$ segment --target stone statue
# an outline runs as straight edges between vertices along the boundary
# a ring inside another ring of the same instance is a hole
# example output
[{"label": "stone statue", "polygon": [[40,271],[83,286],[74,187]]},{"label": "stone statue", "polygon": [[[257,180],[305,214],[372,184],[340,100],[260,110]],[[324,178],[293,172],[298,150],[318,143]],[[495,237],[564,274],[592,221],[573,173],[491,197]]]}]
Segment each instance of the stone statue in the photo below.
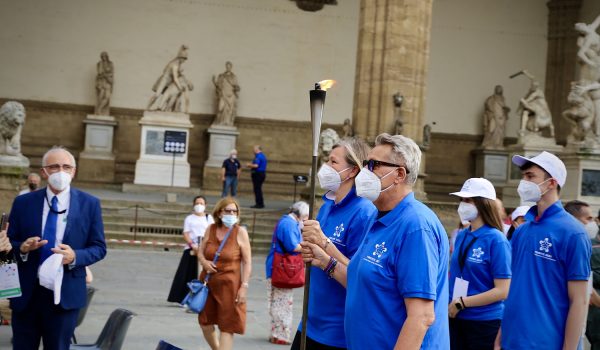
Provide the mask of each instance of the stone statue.
[{"label": "stone statue", "polygon": [[321,132],[320,137],[319,153],[320,165],[328,161],[329,155],[333,147],[340,139],[338,133],[334,129],[328,128]]},{"label": "stone statue", "polygon": [[112,61],[110,61],[107,52],[102,52],[100,55],[101,60],[97,64],[97,72],[95,85],[96,93],[96,103],[94,113],[96,115],[109,115],[110,99],[111,98],[114,80],[114,66]]},{"label": "stone statue", "polygon": [[343,134],[342,138],[354,137],[354,131],[351,122],[349,118],[348,118],[344,120],[344,123],[342,128]]},{"label": "stone statue", "polygon": [[394,126],[394,134],[397,135],[401,135],[403,132],[403,118],[401,109],[403,102],[404,98],[398,91],[397,93],[393,95],[394,111],[394,121],[395,119]]},{"label": "stone statue", "polygon": [[580,33],[577,43],[579,47],[577,55],[580,60],[585,64],[592,66],[598,67],[596,62],[589,58],[589,53],[593,51],[600,55],[600,35],[596,32],[600,24],[600,14],[591,24],[579,23],[575,23],[575,30]]},{"label": "stone statue", "polygon": [[543,129],[549,129],[550,137],[554,139],[554,128],[550,111],[544,94],[540,86],[539,82],[535,80],[535,77],[528,72],[524,70],[517,74],[524,74],[530,79],[531,83],[530,88],[525,97],[521,98],[517,113],[521,116],[521,132],[524,133],[526,131],[540,135]]},{"label": "stone statue", "polygon": [[595,108],[591,98],[587,91],[577,87],[575,83],[572,83],[572,87],[567,99],[569,107],[563,112],[563,116],[574,125],[573,126],[571,133],[568,137],[568,143],[570,144],[585,145],[593,147],[598,144],[597,143],[598,132],[597,134],[598,121],[595,117]]},{"label": "stone statue", "polygon": [[178,80],[180,84],[179,88],[174,81],[170,83],[163,93],[162,102],[158,109],[162,111],[189,113],[189,91],[193,91],[193,84],[187,80],[183,73],[183,68],[179,67],[179,76]]},{"label": "stone statue", "polygon": [[21,103],[13,101],[9,101],[4,104],[0,108],[0,155],[18,156],[22,156],[21,151],[21,143],[20,141],[22,128],[24,124],[26,115],[24,106]]},{"label": "stone statue", "polygon": [[165,67],[161,76],[157,80],[151,89],[155,92],[154,93],[149,102],[147,108],[149,110],[159,110],[166,105],[164,99],[172,96],[165,96],[165,92],[172,83],[181,93],[185,89],[180,80],[181,71],[181,65],[188,59],[188,46],[182,45],[178,52],[177,57],[171,60]]},{"label": "stone statue", "polygon": [[423,148],[427,149],[430,145],[431,141],[431,134],[432,128],[430,124],[425,124],[423,128],[423,140],[422,144]]},{"label": "stone statue", "polygon": [[494,94],[488,97],[485,101],[484,105],[483,122],[484,138],[481,146],[484,148],[493,149],[499,149],[503,148],[503,143],[505,134],[506,124],[508,118],[508,114],[510,110],[506,105],[505,99],[503,95],[503,87],[500,85],[495,85]]},{"label": "stone statue", "polygon": [[240,86],[238,85],[237,78],[232,71],[232,63],[228,61],[225,63],[226,71],[218,75],[218,77],[213,76],[213,83],[216,88],[216,93],[218,101],[217,106],[217,112],[214,124],[217,125],[233,126],[237,111],[237,105],[238,93],[240,90]]}]

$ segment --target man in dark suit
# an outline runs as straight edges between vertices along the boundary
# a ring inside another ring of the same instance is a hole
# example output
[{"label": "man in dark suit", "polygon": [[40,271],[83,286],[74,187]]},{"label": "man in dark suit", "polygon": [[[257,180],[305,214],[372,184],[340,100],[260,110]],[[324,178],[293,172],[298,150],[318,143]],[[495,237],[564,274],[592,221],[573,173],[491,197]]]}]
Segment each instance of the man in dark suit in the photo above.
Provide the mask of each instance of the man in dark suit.
[{"label": "man in dark suit", "polygon": [[[70,339],[74,332],[79,309],[85,305],[86,300],[85,267],[103,259],[106,254],[106,248],[100,203],[97,198],[71,187],[70,183],[76,172],[75,159],[67,150],[61,147],[54,147],[45,154],[42,160],[41,176],[48,182],[48,187],[16,197],[10,213],[8,233],[18,265],[22,296],[11,299],[13,339],[14,350],[37,350],[41,339],[45,349],[64,350],[69,348]],[[62,254],[64,271],[60,302],[55,306],[53,292],[40,285],[38,277],[38,269],[44,260],[52,254]]]}]

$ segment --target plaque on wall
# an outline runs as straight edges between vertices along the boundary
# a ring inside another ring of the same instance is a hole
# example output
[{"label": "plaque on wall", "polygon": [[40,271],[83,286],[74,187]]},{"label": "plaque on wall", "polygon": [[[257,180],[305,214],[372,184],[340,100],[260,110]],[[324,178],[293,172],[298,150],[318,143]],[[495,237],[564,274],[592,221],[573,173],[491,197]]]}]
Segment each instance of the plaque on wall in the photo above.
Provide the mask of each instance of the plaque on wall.
[{"label": "plaque on wall", "polygon": [[582,177],[581,194],[583,196],[600,196],[600,170],[592,170],[584,169],[582,173]]},{"label": "plaque on wall", "polygon": [[491,181],[507,181],[507,175],[508,157],[505,155],[485,155],[484,166],[484,173],[483,177]]},{"label": "plaque on wall", "polygon": [[[165,137],[165,131],[159,130],[146,130],[145,154],[150,155],[168,156],[171,157],[173,153],[168,153],[164,151]],[[178,153],[177,152],[176,156],[181,158],[182,154]]]}]

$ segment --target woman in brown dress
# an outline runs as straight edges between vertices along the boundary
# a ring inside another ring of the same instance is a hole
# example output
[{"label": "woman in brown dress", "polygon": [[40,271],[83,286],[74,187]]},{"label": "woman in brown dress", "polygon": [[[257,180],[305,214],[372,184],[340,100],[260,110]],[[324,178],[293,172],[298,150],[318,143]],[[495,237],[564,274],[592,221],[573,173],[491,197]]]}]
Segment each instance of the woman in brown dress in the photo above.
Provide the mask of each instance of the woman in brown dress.
[{"label": "woman in brown dress", "polygon": [[[199,314],[198,319],[205,338],[212,350],[232,350],[234,333],[243,334],[245,330],[246,316],[246,298],[249,280],[251,273],[251,253],[249,236],[246,230],[238,224],[240,213],[239,205],[233,198],[228,197],[219,201],[214,208],[213,215],[215,223],[209,226],[199,249],[198,258],[203,268],[200,280],[204,279],[206,272],[210,274],[208,285],[210,291],[204,310]],[[231,228],[231,232],[221,252],[216,265],[212,261],[220,244]],[[214,325],[219,327],[220,335],[218,336]]]}]

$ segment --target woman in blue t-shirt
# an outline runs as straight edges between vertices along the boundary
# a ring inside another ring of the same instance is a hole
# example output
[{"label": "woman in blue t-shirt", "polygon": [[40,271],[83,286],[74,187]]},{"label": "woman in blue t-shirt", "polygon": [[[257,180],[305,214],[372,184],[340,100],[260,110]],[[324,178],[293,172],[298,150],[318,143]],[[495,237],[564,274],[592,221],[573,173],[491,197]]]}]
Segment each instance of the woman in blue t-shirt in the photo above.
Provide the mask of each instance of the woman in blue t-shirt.
[{"label": "woman in blue t-shirt", "polygon": [[450,260],[450,302],[448,308],[450,320],[450,338],[452,350],[475,349],[480,350],[493,349],[496,336],[499,330],[504,308],[503,301],[508,295],[511,276],[511,254],[510,245],[502,232],[502,222],[496,209],[496,194],[493,185],[485,178],[471,178],[465,182],[460,192],[450,193],[461,198],[458,211],[461,221],[470,221],[470,226],[457,234],[455,249]]},{"label": "woman in blue t-shirt", "polygon": [[[343,140],[333,146],[328,162],[323,164],[318,173],[320,187],[328,191],[323,197],[323,203],[315,220],[305,220],[302,232],[304,240],[316,244],[340,262],[347,265],[362,241],[371,217],[376,214],[376,209],[371,201],[357,196],[354,184],[354,179],[360,171],[369,151],[368,145],[362,140],[352,138]],[[334,279],[330,278],[320,268],[313,266],[311,270],[307,327],[307,349],[315,350],[346,349],[346,342],[344,328],[346,289]],[[300,349],[301,324],[290,349],[295,350]]]}]

